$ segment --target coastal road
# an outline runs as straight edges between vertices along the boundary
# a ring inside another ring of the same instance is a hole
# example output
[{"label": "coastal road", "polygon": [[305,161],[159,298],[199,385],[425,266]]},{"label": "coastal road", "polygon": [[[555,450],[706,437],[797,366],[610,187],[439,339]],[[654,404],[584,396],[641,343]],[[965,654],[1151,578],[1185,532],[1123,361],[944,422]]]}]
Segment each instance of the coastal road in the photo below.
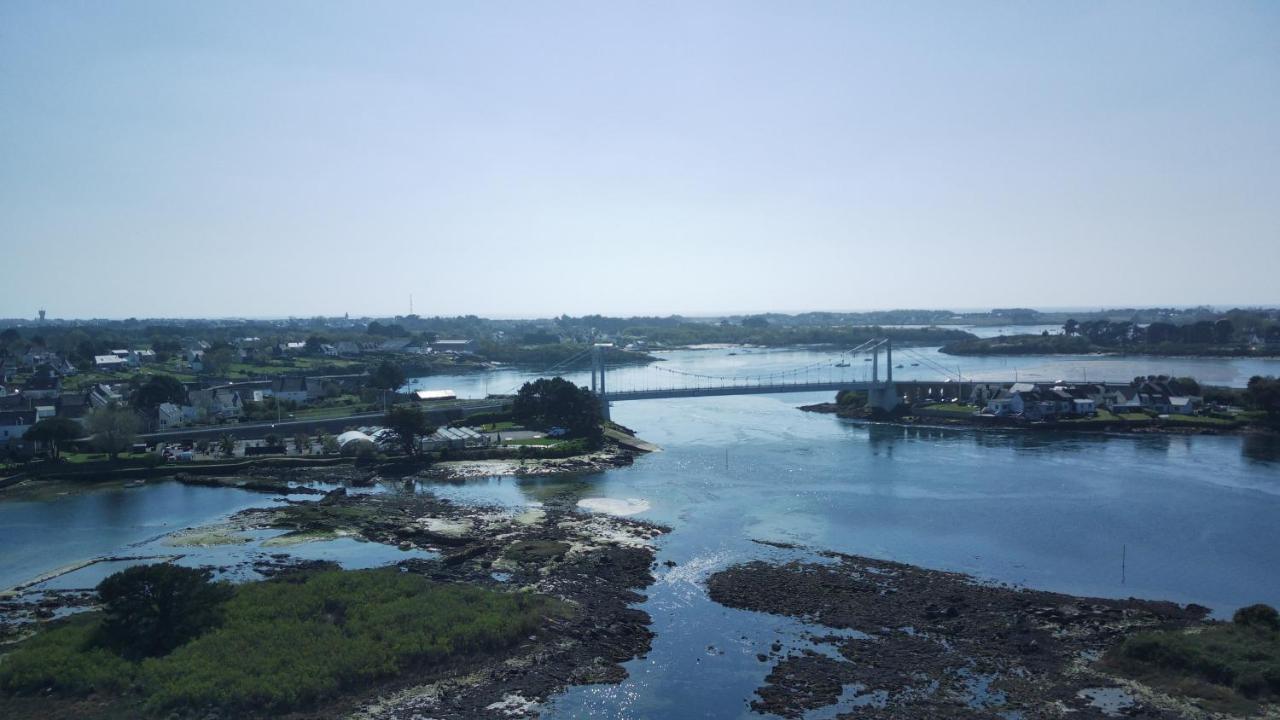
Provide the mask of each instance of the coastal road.
[{"label": "coastal road", "polygon": [[[264,437],[269,434],[287,436],[302,432],[339,432],[348,428],[378,424],[385,415],[381,412],[368,412],[334,418],[285,420],[280,422],[235,423],[209,426],[196,426],[160,432],[140,434],[138,439],[149,443],[157,441],[171,441],[185,439],[215,439],[229,433],[242,440]],[[444,408],[423,408],[429,421],[434,424],[442,425],[452,420],[502,409],[506,400],[475,400],[451,405]]]}]

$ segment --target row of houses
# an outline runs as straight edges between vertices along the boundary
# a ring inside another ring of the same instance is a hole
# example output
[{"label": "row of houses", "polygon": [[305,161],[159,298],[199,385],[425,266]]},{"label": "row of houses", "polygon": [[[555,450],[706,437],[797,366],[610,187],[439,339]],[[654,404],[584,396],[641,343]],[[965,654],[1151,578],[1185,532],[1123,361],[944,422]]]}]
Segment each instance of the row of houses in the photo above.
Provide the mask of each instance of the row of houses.
[{"label": "row of houses", "polygon": [[1114,413],[1153,412],[1159,414],[1192,414],[1201,406],[1202,398],[1186,393],[1174,383],[1163,381],[1146,381],[1126,386],[1117,386],[1104,384],[1016,383],[1008,387],[980,385],[974,389],[973,400],[984,401],[982,413],[999,417],[1020,417],[1033,420],[1070,416],[1089,416],[1104,408]]},{"label": "row of houses", "polygon": [[[336,343],[320,345],[322,354],[331,357],[354,357],[368,353],[396,353],[425,355],[437,353],[460,354],[473,354],[476,349],[476,341],[468,339],[447,339],[426,343],[409,338],[393,338],[382,341],[372,342],[341,341]],[[305,343],[289,343],[289,348],[285,351],[299,353],[305,350]]]}]

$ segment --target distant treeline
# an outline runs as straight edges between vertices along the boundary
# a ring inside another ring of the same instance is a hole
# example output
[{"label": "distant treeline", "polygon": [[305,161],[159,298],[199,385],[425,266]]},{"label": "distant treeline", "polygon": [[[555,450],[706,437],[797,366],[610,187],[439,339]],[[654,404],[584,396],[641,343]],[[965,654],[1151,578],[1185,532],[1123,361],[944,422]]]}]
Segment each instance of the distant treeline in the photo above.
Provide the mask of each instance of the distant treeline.
[{"label": "distant treeline", "polygon": [[1280,355],[1280,322],[1264,313],[1233,311],[1232,315],[1212,320],[1202,320],[1180,324],[1155,322],[1145,325],[1127,321],[1098,320],[1079,322],[1074,319],[1067,319],[1060,334],[1018,335],[960,341],[942,346],[942,352],[961,355],[1077,354],[1100,352],[1121,352],[1164,355]]}]

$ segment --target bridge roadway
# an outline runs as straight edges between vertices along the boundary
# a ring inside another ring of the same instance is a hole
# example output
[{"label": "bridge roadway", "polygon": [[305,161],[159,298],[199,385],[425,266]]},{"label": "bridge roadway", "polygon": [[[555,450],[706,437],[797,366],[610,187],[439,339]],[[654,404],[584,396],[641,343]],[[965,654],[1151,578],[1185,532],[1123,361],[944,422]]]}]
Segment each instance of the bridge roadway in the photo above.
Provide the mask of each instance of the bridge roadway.
[{"label": "bridge roadway", "polygon": [[757,394],[770,394],[812,392],[833,392],[841,390],[867,390],[874,386],[886,387],[886,383],[856,382],[823,382],[751,385],[735,385],[677,388],[618,391],[607,391],[602,399],[612,402],[654,399],[721,396]]},{"label": "bridge roadway", "polygon": [[[752,384],[619,391],[607,391],[602,398],[609,402],[655,399],[760,394],[773,394],[815,392],[834,392],[842,390],[866,391],[876,388],[886,388],[892,385],[897,395],[910,399],[925,397],[955,397],[956,393],[970,392],[975,385],[1008,387],[1016,383],[1012,380],[975,380],[965,379],[961,381],[952,380],[866,381],[841,381],[771,384]],[[1098,382],[1092,384],[1108,386],[1126,387],[1128,383],[1114,383]],[[1043,380],[1026,380],[1043,384]]]}]

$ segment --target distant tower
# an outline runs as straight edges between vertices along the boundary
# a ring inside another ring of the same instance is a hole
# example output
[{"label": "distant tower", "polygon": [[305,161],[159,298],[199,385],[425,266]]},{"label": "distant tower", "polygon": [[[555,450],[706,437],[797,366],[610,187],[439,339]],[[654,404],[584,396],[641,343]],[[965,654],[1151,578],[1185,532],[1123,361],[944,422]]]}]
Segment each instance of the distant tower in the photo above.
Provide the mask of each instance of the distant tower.
[{"label": "distant tower", "polygon": [[409,315],[414,315],[413,306],[413,296],[410,292],[409,299]]},{"label": "distant tower", "polygon": [[38,312],[39,320],[41,323],[45,322],[46,314],[46,310],[41,308]]}]

